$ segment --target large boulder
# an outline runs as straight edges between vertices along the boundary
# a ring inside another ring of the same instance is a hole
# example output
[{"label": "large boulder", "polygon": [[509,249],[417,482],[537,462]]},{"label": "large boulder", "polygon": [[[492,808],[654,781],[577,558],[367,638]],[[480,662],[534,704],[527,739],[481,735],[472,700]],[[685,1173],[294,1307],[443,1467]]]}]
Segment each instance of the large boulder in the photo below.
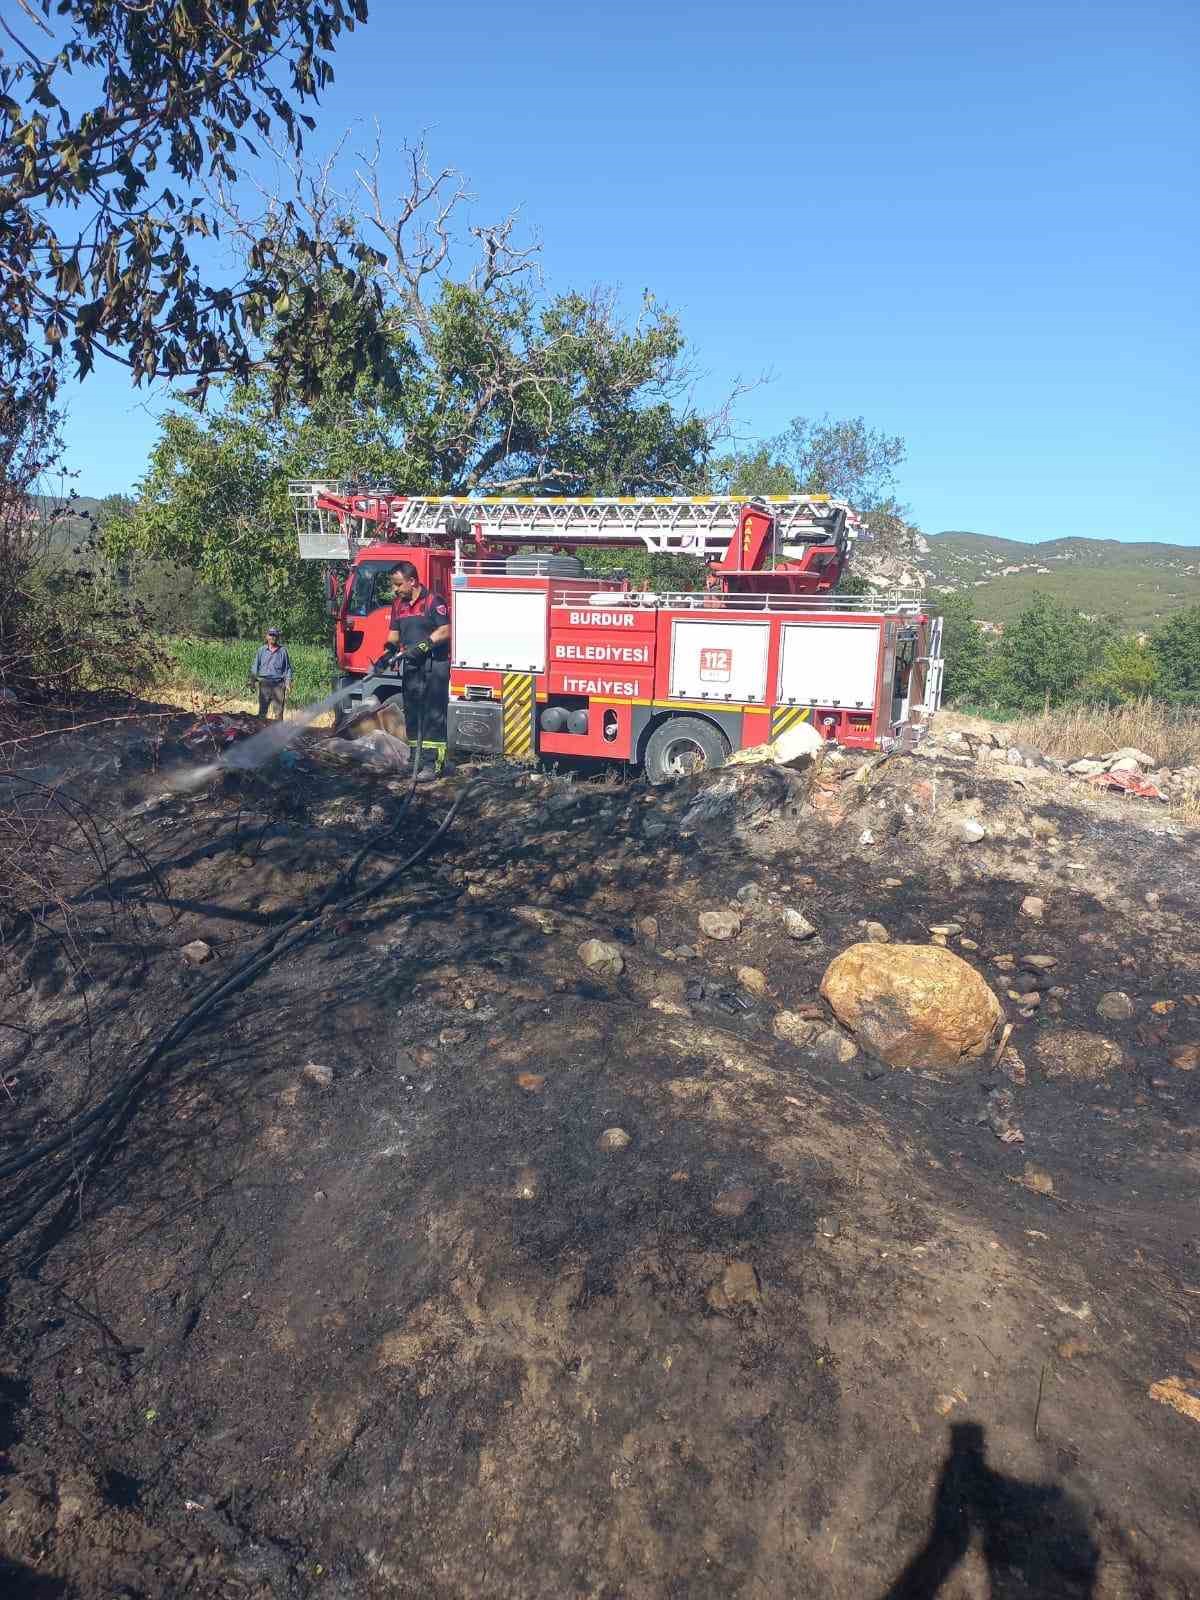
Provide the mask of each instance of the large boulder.
[{"label": "large boulder", "polygon": [[977,971],[950,949],[932,945],[861,943],[850,947],[829,963],[820,990],[840,1021],[869,1054],[895,1068],[951,1069],[983,1055],[994,1041],[1003,1022],[1001,1003]]}]

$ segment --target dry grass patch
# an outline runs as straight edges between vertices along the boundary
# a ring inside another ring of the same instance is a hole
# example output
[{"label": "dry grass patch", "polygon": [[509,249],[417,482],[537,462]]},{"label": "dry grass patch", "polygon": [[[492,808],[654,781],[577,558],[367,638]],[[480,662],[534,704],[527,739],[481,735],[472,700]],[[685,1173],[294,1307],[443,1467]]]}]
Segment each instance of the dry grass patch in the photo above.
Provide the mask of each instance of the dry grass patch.
[{"label": "dry grass patch", "polygon": [[1075,705],[1024,717],[1006,726],[1006,734],[1015,743],[1029,743],[1063,760],[1104,753],[1120,747],[1134,747],[1151,756],[1158,765],[1176,768],[1200,763],[1200,708],[1173,706],[1160,700],[1148,699],[1117,706]]}]

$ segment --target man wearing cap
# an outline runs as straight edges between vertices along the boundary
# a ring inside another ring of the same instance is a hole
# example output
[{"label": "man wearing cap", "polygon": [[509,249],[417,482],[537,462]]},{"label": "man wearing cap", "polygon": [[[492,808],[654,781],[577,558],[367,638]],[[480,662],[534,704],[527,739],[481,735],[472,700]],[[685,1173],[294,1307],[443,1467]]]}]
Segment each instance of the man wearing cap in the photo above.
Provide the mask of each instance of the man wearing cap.
[{"label": "man wearing cap", "polygon": [[250,673],[250,683],[258,688],[259,716],[269,720],[272,707],[276,708],[277,719],[282,720],[285,714],[285,700],[293,680],[293,669],[286,648],[282,645],[280,631],[276,626],[266,631],[266,642],[259,648]]}]

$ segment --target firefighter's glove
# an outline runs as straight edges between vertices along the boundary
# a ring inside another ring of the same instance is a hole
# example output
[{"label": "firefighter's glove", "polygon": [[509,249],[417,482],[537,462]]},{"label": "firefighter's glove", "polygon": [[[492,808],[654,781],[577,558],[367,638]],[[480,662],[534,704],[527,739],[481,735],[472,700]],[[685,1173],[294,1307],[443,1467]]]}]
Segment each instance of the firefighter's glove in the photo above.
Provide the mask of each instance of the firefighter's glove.
[{"label": "firefighter's glove", "polygon": [[378,673],[389,671],[393,664],[397,650],[393,647],[385,650],[383,654],[372,663],[371,671]]},{"label": "firefighter's glove", "polygon": [[404,651],[404,658],[406,665],[417,666],[421,664],[429,657],[432,647],[428,640],[423,640],[407,646]]}]

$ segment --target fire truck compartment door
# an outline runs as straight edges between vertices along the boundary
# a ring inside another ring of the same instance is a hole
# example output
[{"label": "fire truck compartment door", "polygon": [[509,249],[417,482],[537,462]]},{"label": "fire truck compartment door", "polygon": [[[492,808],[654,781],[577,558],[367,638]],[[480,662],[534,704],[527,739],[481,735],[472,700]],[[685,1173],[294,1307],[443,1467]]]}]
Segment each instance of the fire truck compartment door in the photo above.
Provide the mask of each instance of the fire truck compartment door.
[{"label": "fire truck compartment door", "polygon": [[717,621],[676,621],[673,626],[669,696],[679,698],[765,702],[770,624]]},{"label": "fire truck compartment door", "polygon": [[881,630],[877,624],[822,623],[783,624],[777,701],[851,709],[875,707]]},{"label": "fire truck compartment door", "polygon": [[507,590],[472,590],[456,587],[454,591],[452,661],[455,666],[541,673],[545,670],[547,655],[547,593]]}]

